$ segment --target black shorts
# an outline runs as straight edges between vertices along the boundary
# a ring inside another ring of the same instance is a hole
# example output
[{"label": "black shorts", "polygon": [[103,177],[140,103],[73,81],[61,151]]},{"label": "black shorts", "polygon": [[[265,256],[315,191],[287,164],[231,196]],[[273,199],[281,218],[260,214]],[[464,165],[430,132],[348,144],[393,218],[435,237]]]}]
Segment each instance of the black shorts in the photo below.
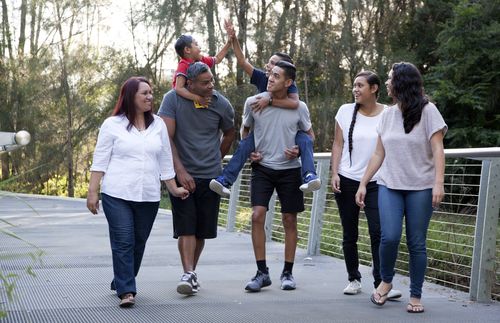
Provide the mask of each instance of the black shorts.
[{"label": "black shorts", "polygon": [[209,188],[209,183],[211,179],[205,179],[195,178],[196,189],[194,193],[191,193],[187,199],[183,200],[169,194],[172,206],[173,224],[173,237],[177,238],[184,235],[194,235],[199,239],[211,239],[217,237],[217,229],[220,200],[220,196]]},{"label": "black shorts", "polygon": [[281,170],[274,170],[258,164],[252,163],[251,188],[251,202],[252,206],[264,206],[269,210],[269,202],[272,196],[274,189],[276,189],[281,206],[281,213],[296,213],[304,211],[304,201],[303,192],[298,188],[302,184],[301,173],[301,168],[297,168]]}]

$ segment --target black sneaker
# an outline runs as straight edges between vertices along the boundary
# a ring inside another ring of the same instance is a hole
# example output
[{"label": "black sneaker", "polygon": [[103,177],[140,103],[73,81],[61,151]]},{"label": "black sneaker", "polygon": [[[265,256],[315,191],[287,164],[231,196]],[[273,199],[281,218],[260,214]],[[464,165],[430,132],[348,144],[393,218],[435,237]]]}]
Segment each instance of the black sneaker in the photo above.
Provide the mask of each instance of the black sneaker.
[{"label": "black sneaker", "polygon": [[198,286],[196,274],[193,272],[185,272],[181,277],[180,281],[177,285],[177,291],[179,294],[188,295],[192,295],[198,292]]},{"label": "black sneaker", "polygon": [[272,282],[271,283],[270,277],[268,273],[263,273],[262,271],[258,270],[256,274],[247,284],[245,288],[245,290],[252,292],[258,292],[264,287],[270,286]]}]

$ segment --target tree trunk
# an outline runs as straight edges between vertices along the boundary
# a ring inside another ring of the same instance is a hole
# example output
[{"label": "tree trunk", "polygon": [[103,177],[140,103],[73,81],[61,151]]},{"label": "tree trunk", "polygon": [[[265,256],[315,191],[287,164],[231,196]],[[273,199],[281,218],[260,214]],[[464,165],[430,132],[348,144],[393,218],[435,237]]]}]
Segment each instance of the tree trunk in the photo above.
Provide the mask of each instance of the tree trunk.
[{"label": "tree trunk", "polygon": [[173,22],[175,30],[175,38],[177,38],[181,36],[182,32],[182,27],[180,19],[181,17],[181,12],[180,6],[177,0],[173,0],[172,3],[172,12]]},{"label": "tree trunk", "polygon": [[[249,7],[248,0],[240,0],[238,9],[237,7],[238,31],[238,40],[247,58],[248,52],[246,49],[247,27],[247,15]],[[236,82],[238,86],[243,84],[243,70],[239,68],[236,75]]]},{"label": "tree trunk", "polygon": [[265,32],[266,28],[265,27],[267,12],[267,5],[266,0],[261,0],[260,6],[259,8],[260,12],[258,12],[258,24],[256,28],[256,32],[257,56],[255,62],[256,65],[260,67],[264,66],[265,59],[264,56],[265,49],[264,45],[267,38]]},{"label": "tree trunk", "polygon": [[26,38],[25,34],[26,30],[26,25],[27,5],[27,0],[22,0],[21,7],[20,25],[19,36],[18,57],[21,59],[24,55],[24,50]]},{"label": "tree trunk", "polygon": [[376,19],[374,27],[374,31],[375,51],[377,53],[375,67],[376,71],[379,76],[383,75],[385,72],[385,68],[383,60],[385,56],[385,50],[384,31],[385,1],[381,0],[378,0],[377,3],[376,15]]},{"label": "tree trunk", "polygon": [[293,58],[295,57],[296,51],[296,43],[295,39],[297,34],[297,29],[299,26],[298,22],[300,21],[300,16],[299,18],[300,12],[300,0],[295,0],[294,5],[292,21],[291,26],[291,34],[289,55]]},{"label": "tree trunk", "polygon": [[288,14],[292,0],[285,0],[283,4],[283,11],[280,17],[274,39],[273,48],[273,50],[283,50],[282,45],[282,40],[285,38],[286,34],[286,28],[287,24]]},{"label": "tree trunk", "polygon": [[[208,47],[210,56],[216,56],[217,47],[215,35],[214,13],[215,7],[215,0],[206,0],[206,18],[208,37]],[[216,66],[212,67],[212,72],[214,76],[215,82],[215,87],[219,89],[219,82],[215,72],[215,67]]]},{"label": "tree trunk", "polygon": [[[72,103],[70,89],[68,80],[67,63],[67,56],[65,44],[65,38],[62,29],[62,13],[61,15],[59,4],[56,3],[57,17],[57,25],[56,27],[60,37],[61,65],[61,79],[60,81],[66,105],[66,144],[66,159],[68,175],[67,184],[68,182],[68,197],[74,197],[74,178],[72,132]],[[67,40],[71,40],[71,33]]]},{"label": "tree trunk", "polygon": [[[8,48],[10,40],[9,33],[9,26],[7,8],[7,4],[5,0],[2,0],[2,18],[1,31],[2,37],[0,41],[0,72],[2,75],[2,80],[0,80],[1,90],[4,91],[8,91],[8,82],[4,78],[8,78],[8,73],[6,65],[4,62],[5,53]],[[3,94],[0,98],[0,131],[7,131],[7,120],[8,116],[7,109],[7,98]],[[8,179],[10,175],[9,162],[9,155],[5,153],[0,154],[1,173],[1,179],[4,180]]]},{"label": "tree trunk", "polygon": [[10,28],[8,16],[8,10],[6,0],[2,0],[2,33],[4,40],[4,46],[6,45],[8,51],[9,57],[11,60],[13,59],[12,46]]}]

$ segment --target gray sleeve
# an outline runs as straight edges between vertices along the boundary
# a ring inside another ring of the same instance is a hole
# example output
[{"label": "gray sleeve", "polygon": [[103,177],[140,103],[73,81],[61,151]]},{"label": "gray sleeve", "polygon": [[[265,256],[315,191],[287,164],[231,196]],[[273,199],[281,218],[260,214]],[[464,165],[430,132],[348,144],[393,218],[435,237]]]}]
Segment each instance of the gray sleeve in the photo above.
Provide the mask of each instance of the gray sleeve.
[{"label": "gray sleeve", "polygon": [[228,100],[225,100],[226,108],[225,106],[225,111],[223,117],[221,121],[221,129],[224,131],[234,128],[234,110],[231,104]]},{"label": "gray sleeve", "polygon": [[426,127],[426,132],[427,138],[429,141],[433,134],[439,131],[443,131],[443,137],[446,133],[448,128],[442,116],[437,108],[434,104],[430,103],[424,107],[422,114],[422,118],[425,123]]},{"label": "gray sleeve", "polygon": [[176,107],[177,105],[175,101],[176,101],[176,97],[175,92],[174,93],[172,90],[167,93],[164,96],[159,109],[158,114],[160,116],[164,116],[175,120],[176,116]]},{"label": "gray sleeve", "polygon": [[306,132],[310,130],[312,126],[312,123],[311,123],[309,111],[305,103],[301,102],[300,101],[298,110],[300,118],[299,119],[299,129]]}]

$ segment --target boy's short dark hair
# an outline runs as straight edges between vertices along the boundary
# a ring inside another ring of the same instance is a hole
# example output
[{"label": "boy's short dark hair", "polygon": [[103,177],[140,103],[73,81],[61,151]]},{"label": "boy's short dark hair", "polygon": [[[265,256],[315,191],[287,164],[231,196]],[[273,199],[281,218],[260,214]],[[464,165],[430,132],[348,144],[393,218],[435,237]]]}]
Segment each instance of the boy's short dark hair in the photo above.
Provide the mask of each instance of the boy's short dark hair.
[{"label": "boy's short dark hair", "polygon": [[189,35],[181,35],[177,40],[175,44],[175,50],[179,57],[184,58],[184,48],[186,47],[190,47],[193,41],[193,37]]},{"label": "boy's short dark hair", "polygon": [[273,55],[275,55],[281,58],[281,60],[283,60],[292,64],[294,64],[294,63],[292,59],[288,54],[281,52],[274,52]]},{"label": "boy's short dark hair", "polygon": [[285,73],[285,76],[289,79],[293,79],[291,80],[295,81],[296,75],[296,67],[292,63],[282,60],[275,64],[275,66],[277,66],[283,69]]}]

